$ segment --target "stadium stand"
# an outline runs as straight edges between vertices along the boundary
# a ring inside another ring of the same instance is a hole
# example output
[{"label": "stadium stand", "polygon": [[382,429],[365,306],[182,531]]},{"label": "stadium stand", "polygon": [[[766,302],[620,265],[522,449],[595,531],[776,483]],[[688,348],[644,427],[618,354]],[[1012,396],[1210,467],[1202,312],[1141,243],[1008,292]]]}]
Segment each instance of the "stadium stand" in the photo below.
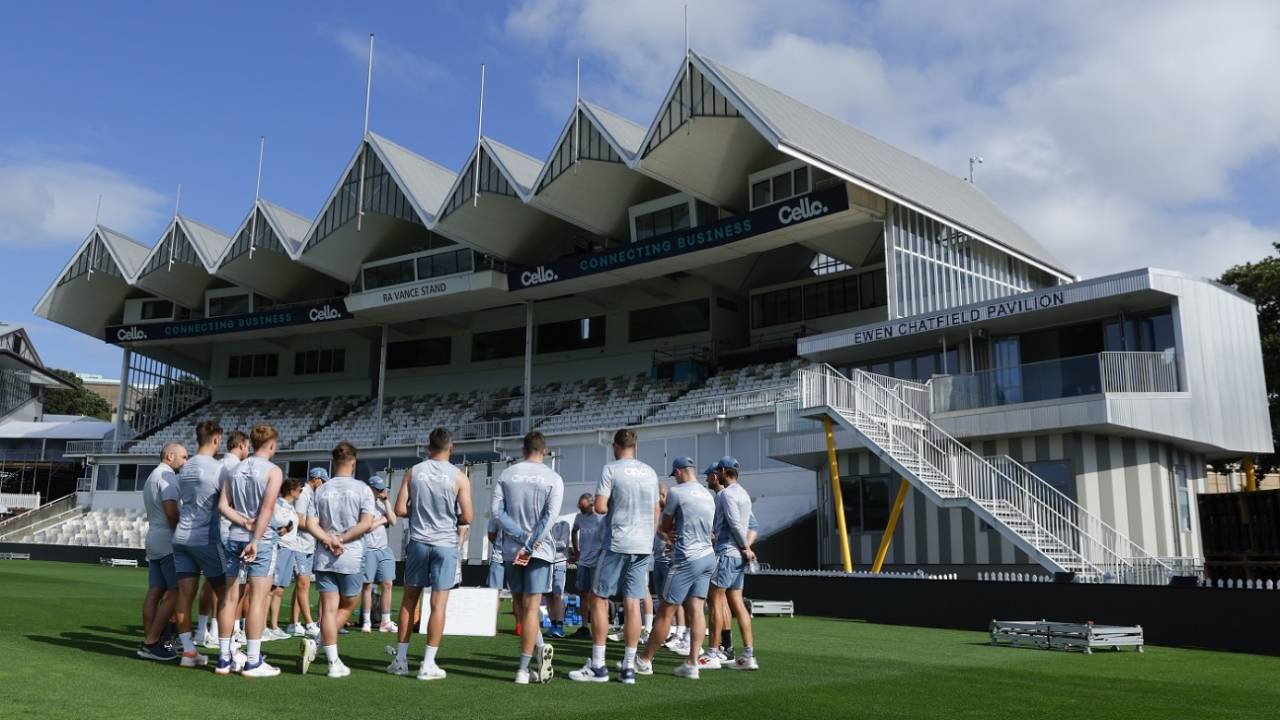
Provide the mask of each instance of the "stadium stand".
[{"label": "stadium stand", "polygon": [[162,427],[132,444],[128,451],[133,454],[155,455],[168,442],[190,442],[196,423],[206,419],[215,419],[226,429],[242,429],[246,431],[255,424],[265,422],[273,425],[280,434],[282,448],[288,448],[369,403],[369,398],[347,395],[330,397],[277,399],[223,400],[215,401]]},{"label": "stadium stand", "polygon": [[143,548],[148,523],[144,513],[141,509],[113,509],[75,513],[69,518],[37,530],[29,530],[17,537],[14,541],[63,545]]},{"label": "stadium stand", "polygon": [[742,414],[759,411],[772,411],[775,403],[794,391],[794,384],[791,380],[792,373],[806,364],[800,358],[792,360],[744,367],[715,374],[701,387],[693,389],[671,402],[652,409],[642,420],[647,424],[678,421],[715,415],[719,412],[734,412]]}]

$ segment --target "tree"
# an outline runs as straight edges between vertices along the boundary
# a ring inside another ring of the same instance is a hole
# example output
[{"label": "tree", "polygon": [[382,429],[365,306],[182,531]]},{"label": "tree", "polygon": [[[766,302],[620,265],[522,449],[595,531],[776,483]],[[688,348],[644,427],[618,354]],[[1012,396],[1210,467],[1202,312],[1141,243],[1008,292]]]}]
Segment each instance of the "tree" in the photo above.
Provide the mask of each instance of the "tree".
[{"label": "tree", "polygon": [[[1264,372],[1268,394],[1271,423],[1273,434],[1280,430],[1280,256],[1269,256],[1261,260],[1231,267],[1219,279],[1220,283],[1233,287],[1241,293],[1253,299],[1257,308]],[[1260,473],[1280,465],[1280,457],[1274,454],[1257,458]],[[1274,243],[1275,249],[1280,253],[1280,243]],[[1280,446],[1279,436],[1276,445]]]},{"label": "tree", "polygon": [[104,399],[86,388],[83,382],[74,372],[61,369],[51,369],[51,372],[70,382],[75,387],[68,389],[45,389],[43,399],[43,409],[46,414],[79,415],[96,417],[103,420],[110,420],[112,412],[112,406]]}]

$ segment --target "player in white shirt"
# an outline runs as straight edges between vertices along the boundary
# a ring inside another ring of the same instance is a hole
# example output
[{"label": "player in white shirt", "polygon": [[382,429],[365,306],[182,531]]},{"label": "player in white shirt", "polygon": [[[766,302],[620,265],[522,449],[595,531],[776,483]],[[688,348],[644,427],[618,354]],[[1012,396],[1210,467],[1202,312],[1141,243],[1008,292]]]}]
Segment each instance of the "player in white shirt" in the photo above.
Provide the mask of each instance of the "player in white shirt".
[{"label": "player in white shirt", "polygon": [[[743,591],[746,569],[756,558],[751,546],[754,539],[750,526],[753,515],[750,496],[738,482],[738,468],[722,462],[720,478],[723,489],[716,495],[715,523],[714,527],[717,564],[711,583],[711,596],[725,596],[733,617],[737,620],[743,643],[742,655],[732,659],[729,668],[753,671],[759,669],[753,648],[753,631],[750,613],[745,604]],[[720,619],[727,630],[728,617]]]},{"label": "player in white shirt", "polygon": [[649,593],[648,583],[658,511],[658,481],[654,469],[636,458],[637,442],[635,431],[623,429],[615,433],[613,444],[615,461],[605,465],[596,491],[595,511],[606,515],[607,530],[602,543],[603,553],[597,566],[594,580],[591,622],[593,636],[590,662],[582,668],[569,673],[570,679],[581,682],[605,683],[609,679],[605,659],[605,647],[607,635],[607,599],[621,595],[624,599],[624,635],[625,647],[620,679],[623,684],[635,684],[636,671],[634,663],[642,627],[641,602]]},{"label": "player in white shirt", "polygon": [[[199,601],[199,623],[195,642],[209,649],[219,649],[218,641],[219,633],[217,615],[217,606],[213,598],[212,588],[206,583],[202,588]],[[229,433],[225,438],[227,450],[220,461],[229,473],[233,473],[240,462],[251,453],[249,438],[244,432],[236,430]],[[236,616],[236,627],[233,636],[237,642],[243,642],[243,619],[247,606],[248,594],[242,594],[241,603]],[[222,543],[226,541],[230,533],[231,521],[219,514],[218,518]]]},{"label": "player in white shirt", "polygon": [[177,580],[173,554],[172,536],[179,519],[179,494],[177,472],[187,460],[188,453],[180,443],[168,443],[161,451],[161,462],[149,475],[143,486],[143,502],[148,520],[148,530],[145,541],[149,580],[149,588],[144,600],[143,611],[144,639],[137,652],[141,658],[164,661],[176,659],[177,655],[160,643],[160,637],[177,605]]},{"label": "player in white shirt", "polygon": [[292,635],[279,627],[279,618],[283,597],[295,574],[295,566],[294,555],[297,551],[299,538],[298,523],[294,504],[301,492],[304,483],[299,478],[285,478],[282,483],[272,522],[278,536],[275,574],[270,603],[268,628],[264,631],[263,639],[267,641],[287,639]]},{"label": "player in white shirt", "polygon": [[[314,493],[315,514],[307,516],[306,529],[318,540],[314,563],[314,568],[320,593],[321,621],[321,640],[328,665],[328,677],[333,678],[347,677],[351,672],[339,658],[337,642],[339,631],[346,623],[358,601],[363,583],[364,536],[372,526],[376,512],[373,492],[367,484],[353,478],[357,465],[357,449],[347,441],[341,441],[332,451],[333,478]],[[304,637],[299,662],[300,673],[305,674],[316,657],[316,640]]]},{"label": "player in white shirt", "polygon": [[428,621],[425,653],[417,678],[426,681],[446,679],[446,672],[435,663],[445,624],[449,593],[457,582],[459,570],[459,551],[473,515],[469,478],[449,462],[453,448],[451,433],[443,428],[436,428],[430,433],[428,446],[429,458],[406,471],[395,502],[395,514],[406,519],[408,542],[405,551],[405,583],[400,610],[399,640],[394,660],[386,670],[393,675],[407,675],[409,671],[407,654],[413,626],[414,612],[418,607],[423,589],[430,588]]},{"label": "player in white shirt", "polygon": [[[310,533],[304,530],[299,532],[296,541],[298,548],[294,554],[295,570],[295,583],[290,616],[292,621],[287,631],[294,637],[308,636],[314,639],[319,636],[320,629],[318,624],[314,621],[310,604],[310,587],[314,577],[313,564],[316,541]],[[307,480],[294,504],[299,529],[305,528],[307,519],[314,515],[314,492],[322,486],[329,478],[329,472],[320,466],[309,469]]]},{"label": "player in white shirt", "polygon": [[365,550],[363,571],[365,576],[362,591],[362,619],[361,632],[372,633],[371,622],[374,586],[378,585],[381,616],[379,631],[387,633],[397,633],[396,623],[391,619],[392,589],[395,577],[395,558],[389,546],[386,528],[397,524],[398,520],[389,501],[387,484],[380,476],[373,476],[368,483],[374,494],[376,511],[372,528],[364,537]]},{"label": "player in white shirt", "polygon": [[[553,647],[544,643],[540,627],[541,596],[551,590],[554,548],[549,536],[552,524],[560,512],[563,496],[563,482],[560,476],[544,464],[547,443],[541,432],[531,430],[522,441],[522,461],[507,468],[499,477],[493,488],[491,512],[502,528],[504,545],[502,554],[507,561],[505,572],[509,587],[523,614],[520,663],[514,682],[524,685],[532,681],[546,683],[552,678]],[[531,672],[530,664],[536,653],[537,661]]]}]

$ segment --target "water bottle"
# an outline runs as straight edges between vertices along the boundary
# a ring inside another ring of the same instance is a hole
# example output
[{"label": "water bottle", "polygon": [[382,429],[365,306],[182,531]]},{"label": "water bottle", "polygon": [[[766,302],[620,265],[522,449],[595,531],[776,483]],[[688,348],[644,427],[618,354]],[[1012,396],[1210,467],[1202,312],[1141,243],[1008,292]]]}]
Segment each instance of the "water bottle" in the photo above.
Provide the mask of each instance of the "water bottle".
[{"label": "water bottle", "polygon": [[760,571],[760,564],[757,558],[753,558],[748,564],[745,570],[746,574],[758,574]]}]

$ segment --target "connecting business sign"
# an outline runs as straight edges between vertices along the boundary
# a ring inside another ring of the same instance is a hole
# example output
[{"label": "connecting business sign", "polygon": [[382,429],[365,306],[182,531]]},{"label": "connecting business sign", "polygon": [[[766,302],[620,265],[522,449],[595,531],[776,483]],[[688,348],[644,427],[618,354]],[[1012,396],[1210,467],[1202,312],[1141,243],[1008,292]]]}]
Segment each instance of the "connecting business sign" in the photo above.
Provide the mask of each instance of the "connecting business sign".
[{"label": "connecting business sign", "polygon": [[112,344],[205,336],[328,322],[354,318],[348,311],[342,299],[335,299],[316,304],[288,307],[207,319],[107,326],[104,340]]},{"label": "connecting business sign", "polygon": [[518,290],[627,267],[724,245],[847,210],[849,206],[848,195],[843,185],[819,190],[744,214],[657,236],[620,247],[568,256],[531,268],[516,268],[508,271],[508,288]]}]

